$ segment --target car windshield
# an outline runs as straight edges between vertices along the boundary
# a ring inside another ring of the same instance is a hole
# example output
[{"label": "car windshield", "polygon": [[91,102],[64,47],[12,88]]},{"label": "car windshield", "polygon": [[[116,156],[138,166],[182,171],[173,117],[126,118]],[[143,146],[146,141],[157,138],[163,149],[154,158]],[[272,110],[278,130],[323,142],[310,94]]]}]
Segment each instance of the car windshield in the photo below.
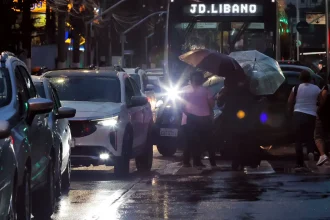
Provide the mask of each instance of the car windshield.
[{"label": "car windshield", "polygon": [[0,107],[4,107],[4,106],[8,105],[11,99],[11,95],[12,93],[10,83],[9,75],[7,69],[1,68],[0,71]]},{"label": "car windshield", "polygon": [[61,101],[79,101],[102,102],[112,102],[119,103],[121,99],[120,84],[119,79],[114,77],[89,76],[83,75],[85,76],[68,76],[54,77],[50,78],[58,93],[59,97]]},{"label": "car windshield", "polygon": [[38,82],[33,84],[35,85],[35,86],[38,93],[42,98],[46,98],[46,96],[43,84],[44,83]]}]

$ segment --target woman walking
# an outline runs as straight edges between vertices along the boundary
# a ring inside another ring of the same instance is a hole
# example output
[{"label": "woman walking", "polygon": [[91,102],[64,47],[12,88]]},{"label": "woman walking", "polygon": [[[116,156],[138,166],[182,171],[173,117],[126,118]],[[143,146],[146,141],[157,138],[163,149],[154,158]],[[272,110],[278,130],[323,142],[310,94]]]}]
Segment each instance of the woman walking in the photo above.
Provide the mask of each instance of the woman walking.
[{"label": "woman walking", "polygon": [[306,71],[302,71],[299,78],[301,83],[293,88],[289,97],[288,102],[290,110],[291,112],[293,108],[293,119],[295,132],[296,163],[296,171],[303,171],[305,167],[304,162],[303,143],[307,143],[307,151],[311,156],[313,151],[314,145],[314,134],[315,124],[317,112],[317,105],[318,97],[320,93],[320,88],[315,85],[311,83],[311,74]]},{"label": "woman walking", "polygon": [[211,92],[206,88],[202,86],[204,79],[203,72],[197,70],[192,72],[190,78],[191,84],[183,88],[183,92],[182,96],[184,104],[183,111],[184,112],[183,123],[185,126],[186,144],[184,152],[184,160],[183,162],[185,167],[191,167],[190,160],[191,154],[193,158],[193,165],[198,167],[202,167],[206,166],[201,162],[201,155],[204,150],[208,149],[211,166],[216,166],[215,156],[212,150],[210,149],[211,143],[209,143],[211,133],[212,125],[212,110],[214,106],[214,101]]}]

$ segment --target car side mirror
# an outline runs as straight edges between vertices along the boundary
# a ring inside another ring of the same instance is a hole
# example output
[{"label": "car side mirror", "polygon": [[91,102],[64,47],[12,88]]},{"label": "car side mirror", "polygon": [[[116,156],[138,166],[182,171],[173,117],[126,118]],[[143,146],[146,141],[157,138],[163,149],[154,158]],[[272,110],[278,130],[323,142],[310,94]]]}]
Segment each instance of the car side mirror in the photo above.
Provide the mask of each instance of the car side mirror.
[{"label": "car side mirror", "polygon": [[28,100],[28,111],[27,120],[28,124],[31,124],[35,116],[39,114],[44,114],[48,113],[52,111],[54,105],[52,101],[48,99],[40,98],[32,98]]},{"label": "car side mirror", "polygon": [[133,96],[131,99],[131,107],[134,107],[146,105],[148,103],[148,99],[146,97],[142,96]]},{"label": "car side mirror", "polygon": [[58,110],[58,112],[56,116],[56,119],[73,118],[74,117],[76,113],[76,109],[67,107],[60,107]]},{"label": "car side mirror", "polygon": [[2,139],[6,138],[10,136],[10,126],[8,122],[6,121],[2,121],[1,119],[0,124],[0,139]]},{"label": "car side mirror", "polygon": [[154,89],[154,85],[150,84],[147,84],[145,90],[146,91],[153,91]]}]

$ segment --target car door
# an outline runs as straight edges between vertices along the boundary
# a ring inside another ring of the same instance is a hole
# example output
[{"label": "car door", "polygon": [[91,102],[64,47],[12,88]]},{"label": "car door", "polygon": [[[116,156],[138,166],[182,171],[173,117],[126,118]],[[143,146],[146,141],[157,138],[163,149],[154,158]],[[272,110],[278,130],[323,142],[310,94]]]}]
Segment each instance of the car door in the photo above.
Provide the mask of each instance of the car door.
[{"label": "car door", "polygon": [[[68,119],[58,119],[54,118],[56,131],[58,133],[59,137],[59,141],[61,142],[62,150],[62,164],[61,171],[64,171],[65,168],[69,158],[70,153],[71,141],[71,134],[70,132]],[[61,106],[60,100],[58,96],[57,92],[54,86],[50,83],[50,88],[52,99],[54,103],[54,116],[58,114],[58,110]]]},{"label": "car door", "polygon": [[[150,119],[152,116],[150,105],[148,102],[146,105],[142,106],[140,106],[139,111],[140,111],[141,119],[143,119],[139,122],[139,126],[141,129],[141,143],[144,144],[147,138],[148,132],[148,127]],[[135,96],[142,96],[142,94],[136,82],[132,79],[130,79],[132,85],[134,90]]]},{"label": "car door", "polygon": [[[28,134],[28,138],[31,144],[32,171],[32,187],[46,180],[46,175],[44,175],[47,171],[47,167],[49,160],[49,156],[52,143],[50,131],[48,127],[48,114],[44,114],[42,115],[36,115],[29,129]],[[15,75],[21,82],[24,88],[27,100],[31,98],[36,98],[37,94],[36,90],[28,73],[24,66],[20,65],[17,61],[17,63],[13,65],[15,66]]]},{"label": "car door", "polygon": [[139,150],[139,148],[142,144],[141,129],[143,120],[142,107],[140,106],[133,107],[131,102],[131,98],[136,95],[134,91],[133,87],[129,79],[129,77],[128,77],[126,78],[125,79],[125,95],[128,112],[133,129],[133,133],[134,138],[133,143],[133,154],[137,154]]}]

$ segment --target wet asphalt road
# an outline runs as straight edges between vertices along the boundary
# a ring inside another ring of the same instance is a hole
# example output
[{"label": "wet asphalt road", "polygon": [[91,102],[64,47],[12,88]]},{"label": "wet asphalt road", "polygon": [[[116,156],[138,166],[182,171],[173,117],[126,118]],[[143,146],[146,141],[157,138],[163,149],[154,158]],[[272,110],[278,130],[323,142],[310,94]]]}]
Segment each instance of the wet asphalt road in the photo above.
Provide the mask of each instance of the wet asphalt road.
[{"label": "wet asphalt road", "polygon": [[293,161],[287,160],[264,161],[261,169],[255,174],[247,174],[242,171],[238,172],[230,171],[230,161],[219,161],[219,168],[214,170],[208,169],[201,171],[194,168],[182,168],[178,162],[180,160],[179,156],[172,158],[163,158],[154,149],[154,163],[152,172],[143,174],[135,172],[134,161],[131,162],[132,168],[130,177],[123,179],[116,179],[113,174],[112,167],[99,167],[77,168],[72,172],[72,183],[70,192],[63,195],[58,203],[58,208],[52,219],[57,220],[82,220],[143,219],[240,219],[244,220],[255,219],[330,219],[330,168],[324,168],[318,169],[311,164],[309,165],[314,172],[298,174],[292,173]]}]

